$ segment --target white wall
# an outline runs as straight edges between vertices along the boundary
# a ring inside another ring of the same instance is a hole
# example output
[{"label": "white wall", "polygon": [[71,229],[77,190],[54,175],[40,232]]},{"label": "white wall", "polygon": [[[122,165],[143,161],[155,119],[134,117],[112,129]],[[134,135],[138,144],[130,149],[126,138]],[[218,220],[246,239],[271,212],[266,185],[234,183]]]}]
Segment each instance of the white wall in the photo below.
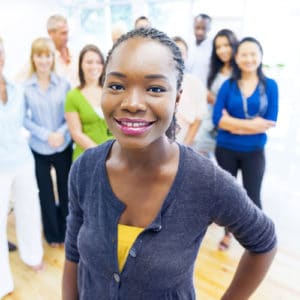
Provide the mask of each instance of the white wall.
[{"label": "white wall", "polygon": [[58,0],[45,0],[41,1],[37,0],[0,0],[0,35],[4,40],[4,44],[6,52],[6,60],[4,72],[8,77],[13,77],[18,71],[20,67],[25,64],[28,60],[31,42],[36,38],[40,36],[48,36],[46,29],[46,23],[49,16],[55,13],[64,13],[64,11]]},{"label": "white wall", "polygon": [[[300,66],[300,41],[297,37],[297,30],[300,26],[300,0],[212,0],[208,1],[192,0],[194,1],[178,1],[170,2],[167,19],[168,21],[162,29],[171,35],[181,35],[186,38],[192,36],[192,23],[193,15],[200,13],[209,13],[213,18],[212,36],[218,30],[225,27],[233,29],[239,36],[251,35],[257,37],[261,42],[265,51],[264,62],[271,65],[282,63],[293,72],[297,73]],[[39,36],[47,36],[46,27],[47,18],[54,13],[59,13],[66,15],[67,10],[64,5],[76,3],[71,0],[0,0],[0,34],[4,39],[6,51],[6,63],[5,72],[9,78],[17,73],[18,69],[28,60],[31,41]],[[70,44],[76,52],[87,42],[97,43],[100,36],[94,36],[84,33],[80,25],[80,15],[69,19],[70,31]],[[145,0],[127,0],[133,4],[134,17],[143,14],[147,15],[148,7]],[[110,41],[109,26],[100,32],[106,36],[106,41]],[[81,1],[79,6],[90,5],[92,1]],[[99,47],[107,52],[108,43],[107,42]],[[168,1],[157,2],[165,6]]]}]

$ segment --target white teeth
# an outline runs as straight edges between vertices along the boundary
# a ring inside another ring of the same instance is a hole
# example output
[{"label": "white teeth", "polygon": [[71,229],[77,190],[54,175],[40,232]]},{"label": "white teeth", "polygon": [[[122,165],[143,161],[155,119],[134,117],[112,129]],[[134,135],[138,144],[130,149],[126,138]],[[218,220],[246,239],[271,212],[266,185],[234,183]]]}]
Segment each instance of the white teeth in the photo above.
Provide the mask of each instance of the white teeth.
[{"label": "white teeth", "polygon": [[133,127],[135,128],[140,127],[144,127],[148,125],[148,123],[142,122],[121,122],[121,124],[127,127]]}]

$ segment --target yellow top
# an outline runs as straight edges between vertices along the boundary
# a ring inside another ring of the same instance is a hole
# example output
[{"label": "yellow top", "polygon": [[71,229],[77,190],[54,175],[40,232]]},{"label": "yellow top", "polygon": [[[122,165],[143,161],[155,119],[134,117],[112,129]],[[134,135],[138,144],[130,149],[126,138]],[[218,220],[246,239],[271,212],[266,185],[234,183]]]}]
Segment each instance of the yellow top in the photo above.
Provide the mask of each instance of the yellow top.
[{"label": "yellow top", "polygon": [[144,229],[145,228],[131,226],[120,224],[118,224],[118,260],[119,268],[120,272],[121,272],[124,266],[128,256],[130,250],[137,237]]}]

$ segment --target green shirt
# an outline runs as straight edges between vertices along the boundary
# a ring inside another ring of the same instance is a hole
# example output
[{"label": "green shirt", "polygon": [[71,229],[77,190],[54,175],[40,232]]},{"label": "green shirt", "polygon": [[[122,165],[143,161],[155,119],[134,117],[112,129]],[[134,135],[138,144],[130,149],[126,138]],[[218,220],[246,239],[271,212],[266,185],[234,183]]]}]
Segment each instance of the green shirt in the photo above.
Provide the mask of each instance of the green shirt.
[{"label": "green shirt", "polygon": [[[110,139],[114,138],[113,137],[108,128],[105,120],[99,116],[89,102],[77,87],[68,92],[65,105],[65,112],[78,112],[82,127],[82,131],[98,145],[103,143]],[[83,153],[85,149],[84,149],[79,145],[75,142],[75,148],[73,154],[73,161],[77,159],[79,155]]]}]

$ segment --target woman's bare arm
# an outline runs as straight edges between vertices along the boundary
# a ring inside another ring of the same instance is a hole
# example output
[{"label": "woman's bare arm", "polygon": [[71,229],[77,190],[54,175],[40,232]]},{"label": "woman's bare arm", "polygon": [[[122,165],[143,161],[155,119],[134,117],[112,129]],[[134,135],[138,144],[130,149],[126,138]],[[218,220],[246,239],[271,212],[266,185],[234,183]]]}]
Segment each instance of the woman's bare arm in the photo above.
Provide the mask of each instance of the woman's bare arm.
[{"label": "woman's bare arm", "polygon": [[79,115],[77,112],[66,112],[65,115],[69,130],[73,140],[84,149],[92,148],[93,147],[97,146],[97,144],[89,137],[82,131],[82,127]]},{"label": "woman's bare arm", "polygon": [[273,260],[276,253],[276,247],[270,251],[266,253],[260,254],[256,254],[245,251],[240,261],[237,269],[233,279],[229,287],[221,299],[224,300],[247,300],[256,289],[262,281],[266,274]]},{"label": "woman's bare arm", "polygon": [[201,120],[200,119],[196,119],[189,127],[186,135],[184,139],[184,144],[187,145],[192,145],[193,143],[198,130],[201,124]]},{"label": "woman's bare arm", "polygon": [[208,91],[207,94],[207,103],[214,105],[216,100],[216,98],[215,94],[214,94],[210,91]]},{"label": "woman's bare arm", "polygon": [[65,300],[78,300],[77,279],[77,263],[72,262],[66,259],[65,261],[63,274],[62,293],[62,299]]}]

